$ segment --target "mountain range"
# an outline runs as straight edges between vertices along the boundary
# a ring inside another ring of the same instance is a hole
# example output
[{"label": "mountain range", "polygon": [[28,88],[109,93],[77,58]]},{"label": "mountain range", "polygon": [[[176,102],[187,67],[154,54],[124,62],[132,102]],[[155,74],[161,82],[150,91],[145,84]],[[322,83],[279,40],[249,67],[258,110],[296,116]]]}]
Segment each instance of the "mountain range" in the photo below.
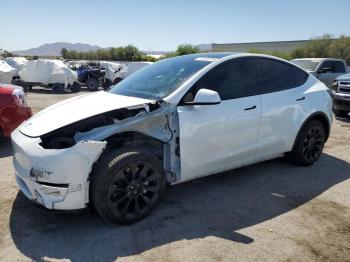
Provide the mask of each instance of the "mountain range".
[{"label": "mountain range", "polygon": [[73,50],[81,52],[94,51],[102,48],[98,46],[80,43],[74,43],[76,44],[65,42],[57,42],[55,43],[48,43],[40,46],[36,48],[31,48],[26,50],[10,51],[13,53],[19,55],[25,55],[46,56],[60,56],[61,54],[61,50],[62,48],[66,48],[68,50]]}]

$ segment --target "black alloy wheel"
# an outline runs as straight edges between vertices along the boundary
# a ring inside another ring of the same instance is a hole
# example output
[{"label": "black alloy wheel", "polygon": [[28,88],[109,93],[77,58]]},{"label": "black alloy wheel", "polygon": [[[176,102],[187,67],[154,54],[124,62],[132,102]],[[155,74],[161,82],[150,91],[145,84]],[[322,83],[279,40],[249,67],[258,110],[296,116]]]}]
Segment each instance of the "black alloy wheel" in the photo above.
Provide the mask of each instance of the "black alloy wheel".
[{"label": "black alloy wheel", "polygon": [[324,140],[323,137],[323,130],[318,126],[312,126],[308,131],[304,139],[303,146],[303,154],[305,159],[309,162],[313,162],[317,159],[318,159],[322,151],[323,147]]},{"label": "black alloy wheel", "polygon": [[91,201],[97,212],[105,219],[114,223],[129,224],[140,220],[149,214],[159,202],[164,194],[166,186],[166,177],[161,158],[161,152],[155,153],[155,150],[148,148],[126,148],[112,150],[102,155],[93,170],[91,188]]},{"label": "black alloy wheel", "polygon": [[121,169],[118,172],[114,177],[109,186],[107,193],[107,203],[112,213],[117,217],[123,217],[133,219],[134,217],[147,214],[150,209],[155,205],[158,200],[162,182],[160,172],[150,163],[139,161],[125,166]]},{"label": "black alloy wheel", "polygon": [[321,156],[326,139],[326,130],[324,125],[319,121],[315,119],[312,119],[303,127],[298,136],[293,147],[292,151],[286,154],[287,160],[294,164],[301,166],[308,166],[314,164],[319,158]]}]

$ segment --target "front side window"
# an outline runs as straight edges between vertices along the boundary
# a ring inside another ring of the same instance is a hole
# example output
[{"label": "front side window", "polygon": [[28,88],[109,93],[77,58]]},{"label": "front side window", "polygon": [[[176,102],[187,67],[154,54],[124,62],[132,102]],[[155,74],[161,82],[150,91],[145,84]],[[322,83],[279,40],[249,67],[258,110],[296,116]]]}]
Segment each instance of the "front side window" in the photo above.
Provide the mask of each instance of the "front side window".
[{"label": "front side window", "polygon": [[260,84],[258,73],[258,68],[259,66],[255,58],[239,58],[220,64],[211,70],[200,79],[192,88],[185,98],[186,103],[192,100],[199,89],[209,89],[218,92],[222,100],[226,100],[256,95],[259,94]]},{"label": "front side window", "polygon": [[303,85],[306,81],[308,77],[308,74],[300,69],[294,66],[277,60],[261,58],[261,69],[262,85],[263,85],[262,89],[262,93],[267,93],[276,92],[293,88]]},{"label": "front side window", "polygon": [[323,73],[334,73],[334,69],[333,62],[331,61],[325,61],[321,66],[320,71]]}]

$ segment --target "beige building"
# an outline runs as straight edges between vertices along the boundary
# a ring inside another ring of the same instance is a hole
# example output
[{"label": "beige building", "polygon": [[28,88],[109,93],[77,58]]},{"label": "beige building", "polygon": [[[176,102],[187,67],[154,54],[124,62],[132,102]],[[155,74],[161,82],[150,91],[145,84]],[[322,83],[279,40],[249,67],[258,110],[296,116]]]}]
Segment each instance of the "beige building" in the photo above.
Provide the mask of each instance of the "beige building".
[{"label": "beige building", "polygon": [[214,44],[200,45],[199,48],[204,51],[211,51],[218,52],[222,51],[239,52],[247,52],[253,49],[264,51],[272,51],[289,52],[294,49],[308,42],[310,40],[296,40],[294,41],[284,41],[266,42],[262,42],[240,43],[234,43],[218,44]]}]

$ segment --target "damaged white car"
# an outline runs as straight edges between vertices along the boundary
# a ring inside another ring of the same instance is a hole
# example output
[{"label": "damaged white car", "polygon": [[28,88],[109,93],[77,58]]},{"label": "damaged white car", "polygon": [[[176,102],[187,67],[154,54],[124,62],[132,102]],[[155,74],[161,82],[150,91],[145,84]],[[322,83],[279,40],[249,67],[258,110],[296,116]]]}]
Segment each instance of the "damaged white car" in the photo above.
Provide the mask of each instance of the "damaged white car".
[{"label": "damaged white car", "polygon": [[148,214],[160,200],[167,184],[174,184],[284,155],[295,164],[307,166],[318,160],[329,135],[332,118],[332,99],[326,86],[300,68],[286,61],[268,56],[238,53],[207,53],[164,59],[137,72],[113,87],[108,93],[103,91],[66,100],[52,106],[35,115],[12,133],[16,179],[21,190],[28,198],[49,209],[69,210],[84,208],[89,204],[93,205],[101,216],[113,222],[124,223],[135,222]]}]

